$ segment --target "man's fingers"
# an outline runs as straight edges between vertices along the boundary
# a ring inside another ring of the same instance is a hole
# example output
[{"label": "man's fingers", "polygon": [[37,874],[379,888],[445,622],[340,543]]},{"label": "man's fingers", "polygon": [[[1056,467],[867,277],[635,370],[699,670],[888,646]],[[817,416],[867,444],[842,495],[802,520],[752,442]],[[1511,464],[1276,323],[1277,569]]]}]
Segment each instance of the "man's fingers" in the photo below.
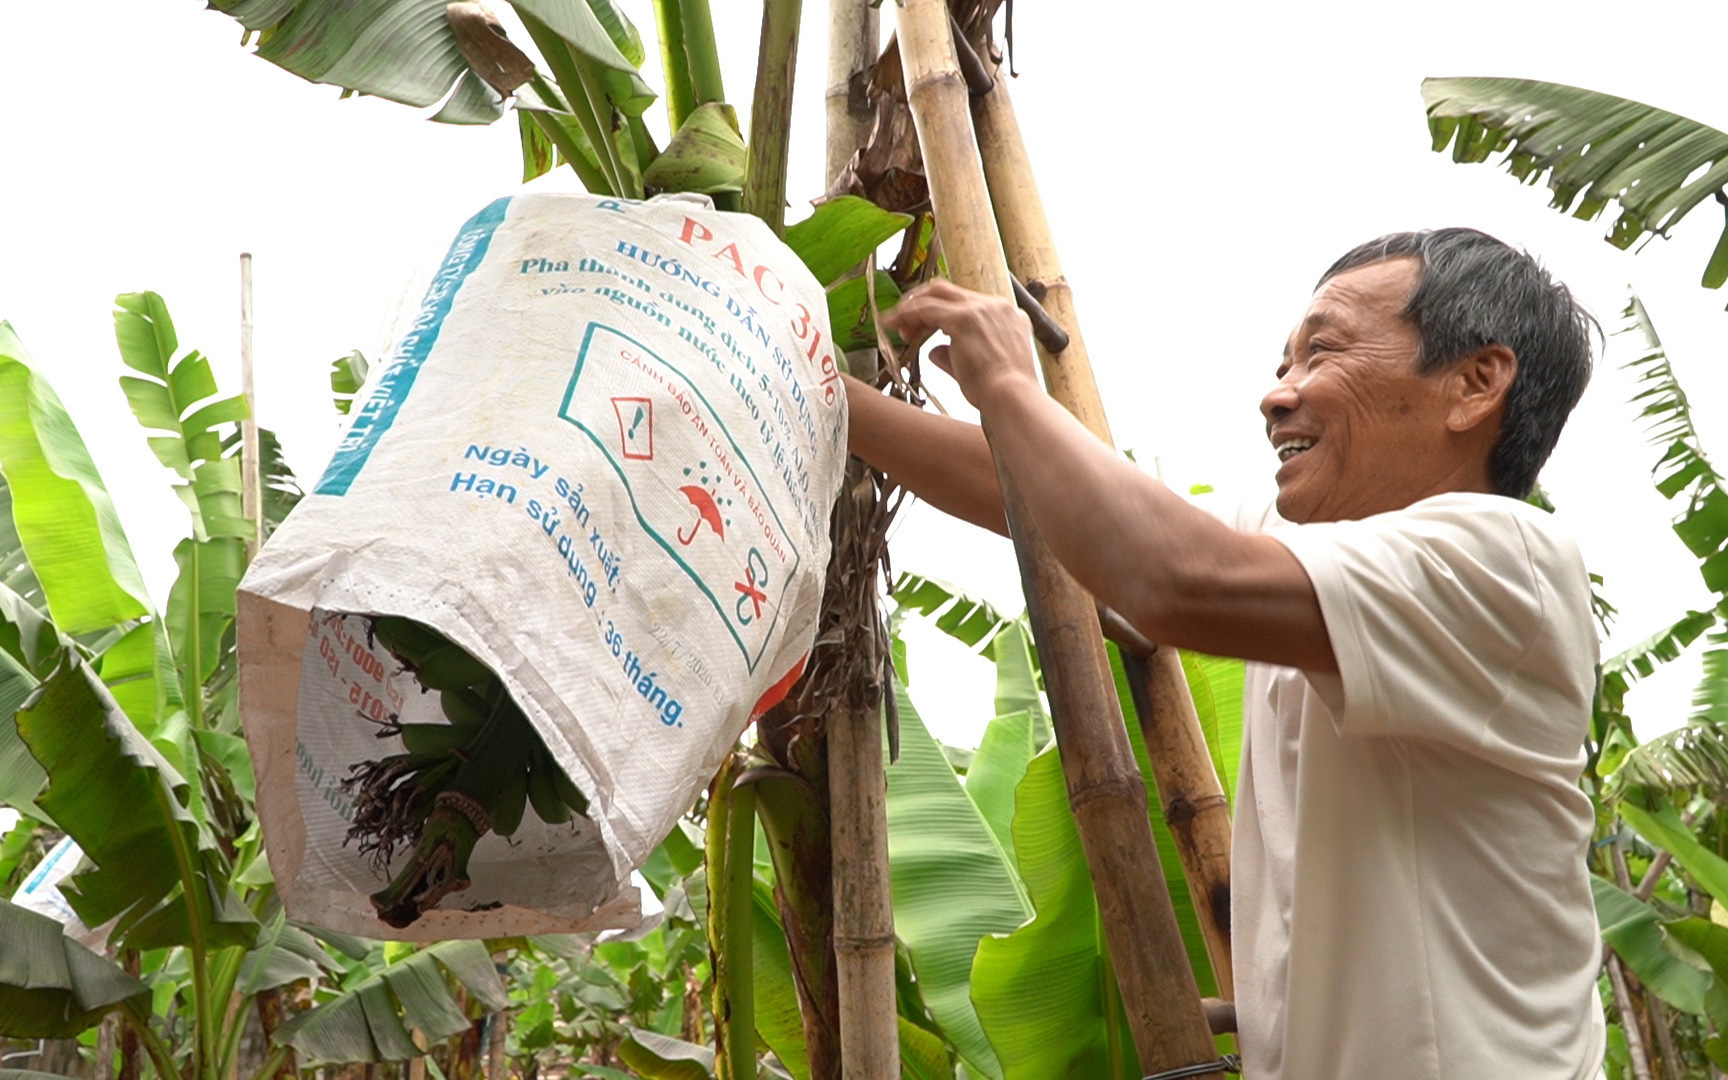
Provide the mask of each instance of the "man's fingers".
[{"label": "man's fingers", "polygon": [[948,345],[940,345],[931,349],[928,355],[928,359],[943,371],[952,376],[953,372],[950,361]]}]

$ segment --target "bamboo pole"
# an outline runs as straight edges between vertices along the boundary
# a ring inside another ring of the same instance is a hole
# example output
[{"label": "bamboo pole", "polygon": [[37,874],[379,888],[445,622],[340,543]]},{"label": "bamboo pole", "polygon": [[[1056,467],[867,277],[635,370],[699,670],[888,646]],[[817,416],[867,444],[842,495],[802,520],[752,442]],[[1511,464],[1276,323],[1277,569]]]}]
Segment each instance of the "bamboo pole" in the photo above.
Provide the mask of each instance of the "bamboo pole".
[{"label": "bamboo pole", "polygon": [[895,977],[895,934],[889,877],[881,714],[879,707],[865,710],[839,709],[828,718],[834,913],[834,943],[837,965],[842,1073],[845,1080],[893,1080],[900,1075]]},{"label": "bamboo pole", "polygon": [[[886,789],[880,694],[875,701],[839,703],[828,715],[827,727],[834,924],[842,1075],[845,1080],[896,1080],[900,1073],[895,975],[895,936],[887,840]],[[869,0],[830,0],[825,190],[868,138],[874,113],[861,93],[853,95],[876,56],[879,18]],[[866,466],[855,458],[850,461],[835,518],[849,517],[855,527],[834,529],[836,535],[864,539],[876,517],[879,494]],[[837,546],[833,558],[853,558],[866,579],[857,584],[865,607],[877,619],[876,551],[846,551]],[[872,352],[847,357],[854,375],[871,376],[857,365],[875,360]]]},{"label": "bamboo pole", "polygon": [[[1122,651],[1166,820],[1171,826],[1222,997],[1234,998],[1229,929],[1230,813],[1175,649],[1159,649],[1135,664]],[[1067,347],[1055,353],[1041,344],[1039,354],[1048,392],[1104,442],[1114,444],[1076,314],[1071,287],[1064,276],[1005,80],[999,72],[987,94],[972,99],[980,149],[1009,268],[1070,338]]]},{"label": "bamboo pole", "polygon": [[1234,1000],[1230,938],[1230,816],[1228,804],[1210,757],[1177,650],[1165,647],[1144,658],[1122,653],[1125,672],[1156,780],[1164,818],[1175,841],[1221,997]]},{"label": "bamboo pole", "polygon": [[253,532],[246,544],[248,559],[255,554],[263,538],[260,444],[256,416],[252,345],[253,321],[252,258],[251,253],[240,253],[241,296],[240,327],[240,359],[242,392],[246,407],[246,416],[241,422],[242,515],[252,524]]},{"label": "bamboo pole", "polygon": [[824,95],[827,133],[824,191],[829,189],[856,151],[867,143],[875,113],[865,95],[865,83],[878,51],[879,11],[866,0],[830,0],[827,72],[827,84]]},{"label": "bamboo pole", "polygon": [[[997,470],[1044,671],[1070,799],[1099,902],[1100,913],[1141,1067],[1150,1073],[1210,1062],[1216,1053],[1177,926],[1150,827],[1143,782],[1135,765],[1112,684],[1094,603],[1062,569],[1036,531],[1011,476]],[[964,287],[1011,301],[1012,287],[988,197],[963,78],[957,65],[945,0],[907,0],[895,9],[906,84],[950,277]]]}]

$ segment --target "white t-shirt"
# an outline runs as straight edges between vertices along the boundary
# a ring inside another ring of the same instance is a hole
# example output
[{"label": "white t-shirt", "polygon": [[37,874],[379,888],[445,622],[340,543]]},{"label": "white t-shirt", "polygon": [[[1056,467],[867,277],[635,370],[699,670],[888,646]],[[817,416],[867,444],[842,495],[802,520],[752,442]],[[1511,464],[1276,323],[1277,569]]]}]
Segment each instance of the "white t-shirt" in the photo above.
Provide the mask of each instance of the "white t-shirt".
[{"label": "white t-shirt", "polygon": [[1232,934],[1244,1080],[1585,1080],[1597,1076],[1605,1034],[1596,985],[1601,949],[1585,861],[1593,821],[1591,803],[1579,789],[1597,654],[1587,576],[1576,544],[1548,514],[1513,499],[1455,492],[1359,521],[1293,526],[1271,517],[1258,523],[1296,555],[1314,584],[1341,672],[1338,676],[1249,664],[1233,846]]}]

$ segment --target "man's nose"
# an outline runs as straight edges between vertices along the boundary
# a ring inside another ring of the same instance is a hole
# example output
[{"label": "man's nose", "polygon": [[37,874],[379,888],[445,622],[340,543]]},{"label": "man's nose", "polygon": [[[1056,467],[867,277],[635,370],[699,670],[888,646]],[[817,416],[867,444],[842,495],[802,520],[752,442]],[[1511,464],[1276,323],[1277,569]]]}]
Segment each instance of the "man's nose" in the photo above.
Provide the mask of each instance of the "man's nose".
[{"label": "man's nose", "polygon": [[1268,424],[1274,424],[1294,410],[1298,403],[1298,396],[1293,386],[1286,380],[1280,380],[1272,389],[1265,394],[1260,404],[1260,409]]}]

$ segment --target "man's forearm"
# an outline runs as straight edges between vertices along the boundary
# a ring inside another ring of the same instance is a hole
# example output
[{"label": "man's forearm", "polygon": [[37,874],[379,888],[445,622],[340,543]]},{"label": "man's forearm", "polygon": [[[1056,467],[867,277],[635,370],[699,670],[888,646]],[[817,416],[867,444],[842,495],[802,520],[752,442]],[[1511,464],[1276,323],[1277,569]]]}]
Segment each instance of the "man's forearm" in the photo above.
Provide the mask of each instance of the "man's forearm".
[{"label": "man's forearm", "polygon": [[1006,527],[993,458],[979,426],[924,411],[880,393],[863,382],[846,376],[850,425],[850,451],[941,511],[1006,536]]},{"label": "man's forearm", "polygon": [[1143,473],[1098,440],[1030,378],[1007,380],[981,404],[995,454],[1004,462],[1042,535],[1060,562],[1094,596],[1156,642],[1319,670],[1337,670],[1311,588],[1293,557],[1274,539],[1237,533]]}]

